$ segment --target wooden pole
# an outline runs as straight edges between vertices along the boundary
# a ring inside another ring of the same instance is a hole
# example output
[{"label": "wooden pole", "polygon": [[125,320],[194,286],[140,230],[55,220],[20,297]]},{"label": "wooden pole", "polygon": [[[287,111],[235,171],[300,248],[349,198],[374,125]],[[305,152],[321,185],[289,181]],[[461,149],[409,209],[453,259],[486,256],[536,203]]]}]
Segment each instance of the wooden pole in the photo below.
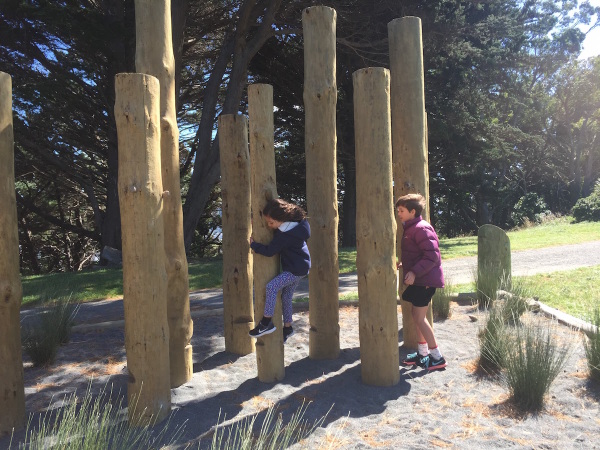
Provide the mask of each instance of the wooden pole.
[{"label": "wooden pole", "polygon": [[[427,137],[427,129],[424,90],[423,49],[420,17],[404,17],[388,22],[388,29],[391,79],[391,102],[393,157],[394,199],[409,193],[419,193],[425,197],[426,205],[422,215],[425,220],[430,221],[429,206],[429,187]],[[412,304],[401,300],[404,346],[413,349],[417,348],[417,335],[411,312]],[[397,234],[397,255],[401,256],[400,246],[403,230],[400,224]],[[400,295],[405,287],[402,281],[402,270],[400,270],[399,289]],[[431,305],[428,311],[428,320],[434,326]]]},{"label": "wooden pole", "polygon": [[20,308],[22,300],[22,289],[19,264],[19,246],[15,189],[13,121],[12,112],[12,80],[8,74],[0,71],[0,406],[0,436],[23,428],[25,421],[24,376],[23,371],[20,328]]},{"label": "wooden pole", "polygon": [[[268,244],[273,238],[273,233],[266,225],[262,216],[262,211],[268,200],[277,198],[274,144],[273,87],[262,83],[248,86],[248,98],[252,192],[252,233],[255,241]],[[276,332],[257,339],[256,346],[258,377],[261,382],[274,382],[284,380],[285,374],[282,327],[282,307],[279,293],[273,318],[273,322],[277,328]],[[263,317],[265,304],[266,284],[279,273],[279,256],[267,257],[254,253],[253,258],[254,290],[254,315],[257,322]]]},{"label": "wooden pole", "polygon": [[226,351],[242,355],[254,352],[254,340],[248,334],[254,327],[252,288],[252,255],[249,251],[249,240],[251,233],[251,195],[250,162],[248,146],[248,121],[245,116],[234,114],[229,115],[221,115],[218,120],[221,176],[223,277],[224,334]]},{"label": "wooden pole", "polygon": [[397,316],[395,250],[396,226],[392,182],[392,161],[389,87],[390,79],[389,70],[382,68],[365,68],[353,73],[357,198],[357,267],[359,298],[359,330],[362,379],[364,383],[379,386],[390,386],[399,383],[398,320]]},{"label": "wooden pole", "polygon": [[193,372],[191,337],[193,333],[193,324],[190,313],[188,264],[185,252],[183,230],[183,219],[179,169],[179,134],[176,117],[175,72],[171,26],[171,0],[135,0],[136,32],[136,72],[154,75],[160,81],[161,159],[162,181],[164,190],[170,192],[163,199],[164,243],[165,260],[168,284],[167,293],[170,354],[170,373],[171,387],[178,387],[191,379]]},{"label": "wooden pole", "polygon": [[313,359],[336,359],[340,352],[339,332],[339,308],[338,217],[336,144],[336,110],[337,96],[336,73],[336,10],[323,6],[316,6],[304,9],[302,18],[304,42],[304,101],[306,122],[305,129],[305,142],[307,185],[307,205],[311,234],[308,244],[311,255],[311,269],[309,273],[309,357]]},{"label": "wooden pole", "polygon": [[128,384],[129,418],[134,423],[144,424],[152,417],[162,421],[169,413],[171,405],[169,370],[169,335],[167,319],[167,278],[164,259],[163,192],[160,164],[160,102],[159,81],[153,76],[142,74],[117,74],[115,82],[116,91],[115,114],[118,135],[119,173],[118,179],[120,208],[122,224],[123,274],[123,294],[125,314],[125,342],[129,377]]}]

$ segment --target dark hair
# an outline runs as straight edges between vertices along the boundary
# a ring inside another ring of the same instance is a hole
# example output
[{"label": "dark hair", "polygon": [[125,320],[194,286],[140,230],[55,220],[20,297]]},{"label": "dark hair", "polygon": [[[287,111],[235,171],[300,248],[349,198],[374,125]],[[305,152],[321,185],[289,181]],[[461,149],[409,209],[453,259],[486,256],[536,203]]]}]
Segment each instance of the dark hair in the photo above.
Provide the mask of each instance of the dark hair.
[{"label": "dark hair", "polygon": [[403,206],[405,208],[410,212],[411,210],[415,210],[415,215],[417,216],[421,215],[422,212],[426,205],[425,198],[420,194],[409,194],[399,197],[395,204],[395,207]]},{"label": "dark hair", "polygon": [[281,199],[272,199],[267,202],[262,212],[263,216],[268,216],[275,220],[282,222],[294,221],[297,222],[306,218],[306,212],[300,207],[292,203],[290,203]]}]

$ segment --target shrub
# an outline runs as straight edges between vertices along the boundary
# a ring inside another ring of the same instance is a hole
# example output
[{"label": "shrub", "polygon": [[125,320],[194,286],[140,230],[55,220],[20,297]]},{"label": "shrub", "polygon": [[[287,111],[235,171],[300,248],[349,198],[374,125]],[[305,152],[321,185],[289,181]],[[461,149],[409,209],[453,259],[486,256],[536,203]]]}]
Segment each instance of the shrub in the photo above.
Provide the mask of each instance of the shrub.
[{"label": "shrub", "polygon": [[453,292],[453,288],[451,284],[447,281],[445,287],[441,289],[437,289],[432,299],[432,308],[434,317],[440,319],[448,319],[451,315],[451,295]]},{"label": "shrub", "polygon": [[[47,408],[45,413],[39,417],[35,425],[31,415],[26,428],[24,442],[18,443],[18,450],[40,450],[50,448],[56,448],[66,450],[98,450],[115,449],[119,450],[163,448],[162,444],[166,441],[171,445],[183,432],[183,425],[170,433],[168,420],[158,431],[151,431],[151,427],[155,425],[155,420],[142,427],[130,427],[125,418],[124,410],[121,399],[115,402],[111,401],[112,393],[104,388],[95,398],[92,394],[90,383],[82,399],[75,393],[65,396],[62,406],[57,409]],[[168,440],[168,434],[172,435]]]},{"label": "shrub", "polygon": [[480,356],[478,363],[479,368],[488,373],[493,374],[499,373],[504,366],[507,342],[507,329],[506,324],[502,316],[502,311],[498,308],[490,308],[484,326],[479,333]]},{"label": "shrub", "polygon": [[482,267],[478,267],[476,277],[475,284],[477,288],[477,296],[478,304],[480,309],[488,309],[492,307],[494,303],[498,298],[498,290],[505,290],[509,291],[511,287],[511,279],[510,274],[505,274],[503,271],[500,275],[497,265],[484,266]]},{"label": "shrub", "polygon": [[521,226],[527,223],[540,223],[545,215],[549,214],[548,207],[543,198],[536,193],[530,192],[521,197],[514,206],[511,214],[511,218],[516,226]]},{"label": "shrub", "polygon": [[39,322],[24,329],[23,336],[23,345],[25,353],[29,356],[36,367],[52,364],[54,362],[58,349],[60,345],[68,342],[75,315],[79,307],[71,303],[68,298],[59,299],[49,308],[40,313]]},{"label": "shrub", "polygon": [[515,405],[522,411],[538,411],[542,409],[545,396],[549,390],[551,385],[562,369],[568,356],[567,346],[558,346],[549,329],[533,324],[523,326],[515,327],[512,336],[508,341],[507,350],[504,355],[505,379]]},{"label": "shrub", "polygon": [[588,197],[580,198],[572,208],[572,214],[576,221],[576,222],[587,221],[600,221],[600,179],[595,184],[594,190]]},{"label": "shrub", "polygon": [[499,302],[499,305],[504,323],[511,324],[517,324],[520,318],[527,310],[527,300],[528,294],[522,282],[512,281],[510,288],[510,291],[503,291],[501,296],[502,302]]},{"label": "shrub", "polygon": [[308,405],[303,403],[293,415],[288,423],[284,425],[281,413],[274,422],[275,412],[273,405],[268,409],[260,429],[259,435],[255,436],[253,432],[257,416],[255,415],[237,422],[231,427],[227,428],[217,423],[217,429],[213,435],[211,450],[232,449],[238,450],[279,449],[287,448],[312,434],[315,429],[323,424],[327,414],[310,425],[303,418]]},{"label": "shrub", "polygon": [[600,382],[600,308],[596,308],[592,315],[591,322],[595,329],[587,334],[584,338],[584,344],[590,378]]}]

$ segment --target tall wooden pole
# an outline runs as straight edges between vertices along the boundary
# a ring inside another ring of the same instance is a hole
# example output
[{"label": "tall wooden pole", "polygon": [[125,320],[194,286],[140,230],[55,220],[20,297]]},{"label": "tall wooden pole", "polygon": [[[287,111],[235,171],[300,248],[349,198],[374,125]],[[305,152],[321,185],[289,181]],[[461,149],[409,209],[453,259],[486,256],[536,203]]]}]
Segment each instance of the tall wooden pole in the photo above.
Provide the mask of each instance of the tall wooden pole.
[{"label": "tall wooden pole", "polygon": [[[273,238],[273,233],[266,225],[261,213],[268,200],[277,198],[274,144],[273,87],[266,84],[256,84],[248,86],[248,98],[252,192],[252,233],[255,241],[268,244]],[[274,382],[283,380],[285,374],[282,325],[282,306],[279,292],[273,319],[276,328],[276,332],[257,339],[256,350],[258,377],[261,382]],[[279,256],[267,257],[254,253],[253,258],[254,290],[254,314],[257,322],[263,317],[265,304],[266,284],[279,273]]]},{"label": "tall wooden pole", "polygon": [[20,327],[20,308],[22,300],[22,290],[19,265],[19,250],[14,165],[14,146],[12,104],[12,80],[8,74],[0,72],[0,406],[0,436],[22,428],[25,420],[24,378],[23,371]]},{"label": "tall wooden pole", "polygon": [[222,223],[224,331],[226,351],[242,355],[254,352],[254,340],[248,334],[254,326],[252,287],[252,255],[248,250],[251,231],[251,193],[250,162],[248,144],[248,121],[245,116],[234,114],[220,116],[218,120],[221,176]]},{"label": "tall wooden pole", "polygon": [[136,32],[136,72],[154,75],[160,81],[161,157],[162,183],[164,190],[170,193],[164,197],[163,206],[165,260],[168,284],[167,295],[170,351],[170,371],[171,387],[178,387],[192,378],[193,368],[191,339],[193,332],[193,324],[190,313],[188,264],[185,252],[183,230],[183,219],[179,170],[179,134],[176,117],[175,68],[173,52],[171,24],[171,0],[135,0]]},{"label": "tall wooden pole", "polygon": [[[388,22],[388,30],[391,78],[391,99],[394,193],[395,199],[409,193],[419,193],[425,197],[427,205],[422,215],[425,220],[430,221],[429,206],[429,183],[426,116],[424,90],[423,49],[420,17],[404,17]],[[411,312],[412,304],[401,300],[402,309],[403,337],[405,346],[413,349],[417,347],[417,335]],[[399,224],[397,236],[397,255],[401,256],[400,245],[403,232],[401,224]],[[399,286],[400,294],[404,289],[401,270],[400,269]],[[428,321],[433,324],[431,305],[428,311]]]},{"label": "tall wooden pole", "polygon": [[167,317],[167,277],[165,268],[163,210],[164,196],[160,165],[160,102],[159,81],[154,77],[143,74],[117,74],[115,82],[116,91],[115,114],[118,137],[119,171],[118,182],[122,226],[123,272],[123,294],[125,314],[125,343],[129,376],[128,383],[129,417],[135,423],[145,423],[151,416],[161,420],[169,414],[171,403],[169,369],[169,335]]},{"label": "tall wooden pole", "polygon": [[311,258],[311,269],[309,273],[309,357],[313,359],[333,359],[338,357],[340,349],[339,334],[339,302],[338,221],[336,143],[336,110],[337,96],[336,73],[336,11],[330,7],[317,6],[305,9],[302,16],[304,43],[304,72],[305,76],[303,96],[306,116],[305,133],[307,211],[311,228],[311,237],[308,242]]},{"label": "tall wooden pole", "polygon": [[390,103],[389,94],[390,75],[386,68],[366,68],[353,73],[357,198],[357,267],[359,298],[359,329],[362,381],[367,384],[382,386],[395,385],[399,380],[398,326],[396,294],[395,249],[396,227],[392,182],[392,163]]}]

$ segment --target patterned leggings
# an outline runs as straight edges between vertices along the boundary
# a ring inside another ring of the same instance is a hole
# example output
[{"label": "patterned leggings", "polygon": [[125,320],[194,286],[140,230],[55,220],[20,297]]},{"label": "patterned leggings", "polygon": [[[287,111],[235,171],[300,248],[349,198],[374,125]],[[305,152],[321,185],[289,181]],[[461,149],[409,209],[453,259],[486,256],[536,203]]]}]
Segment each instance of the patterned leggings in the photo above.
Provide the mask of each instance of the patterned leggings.
[{"label": "patterned leggings", "polygon": [[273,317],[277,298],[277,294],[281,289],[281,295],[283,311],[283,323],[292,323],[292,314],[293,310],[292,305],[292,299],[294,291],[298,285],[303,276],[296,276],[289,272],[282,272],[266,284],[266,299],[264,311],[264,315],[268,317]]}]

